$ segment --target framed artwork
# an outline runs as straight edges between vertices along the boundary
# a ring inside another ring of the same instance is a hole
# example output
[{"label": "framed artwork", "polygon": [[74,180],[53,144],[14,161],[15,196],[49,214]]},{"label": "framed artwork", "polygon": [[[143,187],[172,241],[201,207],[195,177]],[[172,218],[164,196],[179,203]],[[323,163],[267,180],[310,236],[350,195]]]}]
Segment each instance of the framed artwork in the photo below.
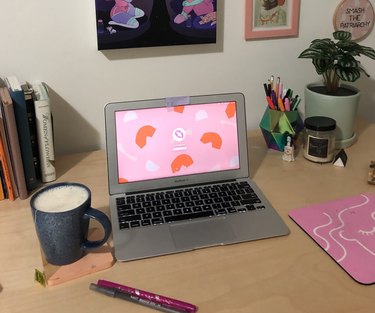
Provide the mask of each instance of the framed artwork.
[{"label": "framed artwork", "polygon": [[299,24],[300,0],[246,0],[245,15],[245,39],[260,39],[265,38],[286,37],[297,36],[298,34]]},{"label": "framed artwork", "polygon": [[217,0],[95,0],[96,10],[97,34],[98,50],[125,48],[179,45],[216,43]]},{"label": "framed artwork", "polygon": [[349,31],[352,35],[352,39],[355,41],[359,41],[365,38],[371,31],[373,27],[374,23],[374,10],[372,4],[367,0],[343,0],[336,9],[333,20],[334,28],[336,31],[339,30]]}]

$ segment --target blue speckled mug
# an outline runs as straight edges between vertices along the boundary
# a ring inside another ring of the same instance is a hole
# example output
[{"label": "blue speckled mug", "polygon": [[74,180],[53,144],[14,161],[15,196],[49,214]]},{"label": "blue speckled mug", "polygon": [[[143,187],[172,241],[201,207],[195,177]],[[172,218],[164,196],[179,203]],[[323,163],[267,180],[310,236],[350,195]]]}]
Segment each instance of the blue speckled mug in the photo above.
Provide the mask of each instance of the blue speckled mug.
[{"label": "blue speckled mug", "polygon": [[[87,187],[78,183],[65,182],[52,184],[42,189],[33,195],[30,201],[34,223],[41,247],[48,262],[54,265],[65,265],[70,264],[78,260],[84,256],[86,250],[98,248],[106,243],[111,233],[111,224],[109,218],[102,212],[91,207],[91,192]],[[87,238],[90,218],[100,222],[104,230],[104,236],[102,240],[94,241],[89,241]]]}]

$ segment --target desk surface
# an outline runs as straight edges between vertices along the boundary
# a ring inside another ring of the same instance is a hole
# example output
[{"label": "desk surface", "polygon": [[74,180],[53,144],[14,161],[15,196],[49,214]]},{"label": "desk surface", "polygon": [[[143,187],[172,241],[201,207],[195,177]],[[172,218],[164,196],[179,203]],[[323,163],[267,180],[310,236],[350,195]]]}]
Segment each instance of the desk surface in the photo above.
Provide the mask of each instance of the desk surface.
[{"label": "desk surface", "polygon": [[[288,236],[206,249],[124,263],[116,263],[112,268],[56,286],[44,288],[33,281],[34,268],[42,269],[38,243],[33,224],[28,201],[1,201],[0,206],[0,245],[2,250],[0,256],[0,313],[15,312],[72,312],[152,312],[152,310],[116,299],[112,299],[90,291],[88,285],[99,279],[106,279],[190,302],[199,306],[199,312],[231,313],[280,312],[327,312],[331,313],[375,312],[375,285],[363,286],[354,281],[287,216],[291,209],[366,192],[375,192],[375,186],[367,184],[367,175],[370,161],[375,159],[375,125],[362,122],[357,125],[358,142],[347,150],[348,162],[344,169],[327,164],[323,165],[310,162],[304,159],[300,150],[295,162],[290,163],[282,161],[280,152],[266,149],[264,141],[259,132],[251,132],[249,136],[250,166],[253,177],[292,231]],[[105,153],[101,151],[59,157],[57,164],[59,181],[72,181],[84,183],[92,190],[94,206],[109,214],[107,188]]]}]

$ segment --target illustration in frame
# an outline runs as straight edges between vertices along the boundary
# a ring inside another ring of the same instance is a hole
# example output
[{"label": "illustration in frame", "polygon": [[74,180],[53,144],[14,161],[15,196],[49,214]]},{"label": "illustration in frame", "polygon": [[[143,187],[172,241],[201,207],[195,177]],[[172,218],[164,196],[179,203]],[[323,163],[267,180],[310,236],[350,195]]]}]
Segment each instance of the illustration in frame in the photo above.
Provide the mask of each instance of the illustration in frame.
[{"label": "illustration in frame", "polygon": [[298,36],[299,20],[300,0],[246,0],[245,23],[245,39],[256,39],[278,37]]},{"label": "illustration in frame", "polygon": [[216,43],[217,0],[95,0],[96,10],[97,34],[98,50],[142,47],[163,46],[197,44]]}]

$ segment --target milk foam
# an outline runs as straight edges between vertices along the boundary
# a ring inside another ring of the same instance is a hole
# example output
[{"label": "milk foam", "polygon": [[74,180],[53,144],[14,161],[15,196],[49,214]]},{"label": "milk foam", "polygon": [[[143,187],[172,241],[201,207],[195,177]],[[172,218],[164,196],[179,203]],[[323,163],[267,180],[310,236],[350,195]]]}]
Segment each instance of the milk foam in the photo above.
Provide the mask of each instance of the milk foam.
[{"label": "milk foam", "polygon": [[49,189],[45,191],[36,197],[34,202],[34,206],[37,210],[47,212],[53,212],[55,213],[68,211],[77,207],[86,201],[89,196],[88,191],[82,187],[78,186],[66,185],[68,186],[61,186]]}]

